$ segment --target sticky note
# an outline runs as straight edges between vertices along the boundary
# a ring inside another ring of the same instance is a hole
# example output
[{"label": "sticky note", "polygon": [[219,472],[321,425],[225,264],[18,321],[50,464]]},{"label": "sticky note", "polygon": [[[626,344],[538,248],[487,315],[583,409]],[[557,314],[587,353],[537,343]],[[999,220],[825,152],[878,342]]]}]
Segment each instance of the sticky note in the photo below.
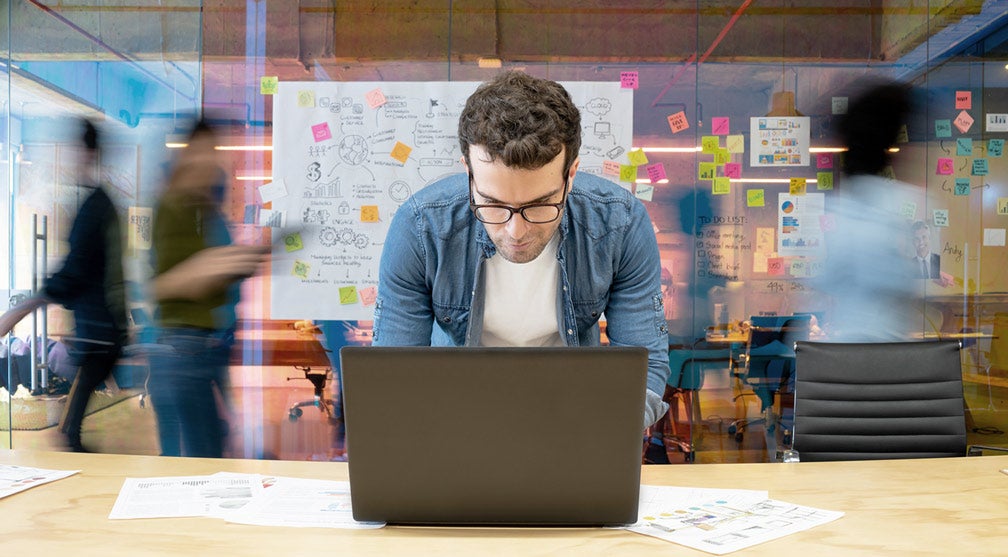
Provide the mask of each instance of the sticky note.
[{"label": "sticky note", "polygon": [[730,180],[726,177],[713,177],[712,192],[715,195],[722,195],[730,193]]},{"label": "sticky note", "polygon": [[970,178],[955,178],[954,195],[957,196],[968,196],[971,191]]},{"label": "sticky note", "polygon": [[283,179],[277,181],[264,184],[258,188],[263,203],[268,203],[286,196],[288,193]]},{"label": "sticky note", "polygon": [[646,201],[652,201],[654,191],[654,187],[649,184],[636,184],[635,189],[635,196],[639,199]]},{"label": "sticky note", "polygon": [[313,90],[299,90],[297,94],[297,104],[299,108],[314,108],[316,103],[315,98],[315,94]]},{"label": "sticky note", "polygon": [[951,121],[947,119],[940,120],[935,120],[935,136],[938,138],[946,138],[951,137],[951,133],[952,129]]},{"label": "sticky note", "polygon": [[620,78],[621,88],[634,89],[638,89],[639,83],[638,84],[639,74],[637,71],[624,71],[620,73]]},{"label": "sticky note", "polygon": [[386,98],[380,88],[376,88],[367,92],[365,95],[365,99],[368,105],[373,109],[377,108],[383,105],[387,102]]},{"label": "sticky note", "polygon": [[962,110],[967,110],[972,108],[972,91],[955,91],[955,108]]},{"label": "sticky note", "polygon": [[1008,215],[1008,198],[1001,197],[997,199],[997,214],[1004,216]]},{"label": "sticky note", "polygon": [[332,137],[330,129],[327,122],[316,124],[311,127],[313,138],[316,143],[322,141],[330,139]]},{"label": "sticky note", "polygon": [[359,300],[356,287],[352,285],[338,288],[340,303],[342,305],[355,304]]},{"label": "sticky note", "polygon": [[728,135],[729,131],[729,117],[713,117],[712,119],[711,132],[715,135]]},{"label": "sticky note", "polygon": [[816,172],[817,190],[832,190],[834,183],[834,176],[832,172]]},{"label": "sticky note", "polygon": [[635,182],[637,175],[637,167],[632,165],[620,165],[619,180],[623,182]]},{"label": "sticky note", "polygon": [[782,276],[785,274],[784,267],[784,259],[780,257],[772,257],[767,259],[767,274],[775,276]]},{"label": "sticky note", "polygon": [[283,236],[283,240],[285,251],[290,252],[301,250],[304,246],[301,236],[299,232],[295,232]]},{"label": "sticky note", "polygon": [[310,265],[307,263],[299,260],[295,260],[293,267],[292,274],[298,277],[303,279],[307,279],[310,269]]},{"label": "sticky note", "polygon": [[835,227],[835,219],[834,215],[828,214],[822,214],[819,218],[820,229],[825,232],[832,231]]},{"label": "sticky note", "polygon": [[799,277],[804,277],[808,276],[807,271],[806,262],[802,259],[795,259],[791,261],[789,272],[790,276]]},{"label": "sticky note", "polygon": [[726,148],[729,153],[743,153],[745,149],[745,144],[744,137],[741,133],[737,135],[730,135],[726,137]]},{"label": "sticky note", "polygon": [[946,209],[934,209],[932,213],[932,220],[935,226],[940,227],[949,227],[949,211]]},{"label": "sticky note", "polygon": [[971,138],[959,137],[956,141],[957,156],[972,156],[973,146],[973,142]]},{"label": "sticky note", "polygon": [[723,168],[723,172],[724,176],[733,179],[737,179],[741,178],[741,163],[734,163],[730,162],[724,164]]},{"label": "sticky note", "polygon": [[649,161],[646,155],[642,149],[638,148],[632,150],[627,153],[627,157],[631,165],[636,166],[640,166],[648,164]]},{"label": "sticky note", "polygon": [[833,169],[833,155],[830,153],[816,153],[816,164],[817,168],[822,169]]},{"label": "sticky note", "polygon": [[716,170],[717,166],[712,162],[700,162],[698,166],[698,179],[703,180],[713,180],[716,174]]},{"label": "sticky note", "polygon": [[789,182],[789,193],[792,195],[805,195],[807,186],[807,182],[806,178],[799,177],[797,178],[791,178]]},{"label": "sticky note", "polygon": [[608,175],[617,176],[620,174],[620,165],[618,162],[610,160],[604,160],[602,169],[604,175]]},{"label": "sticky note", "polygon": [[969,130],[975,120],[965,111],[965,110],[961,111],[953,122],[953,124],[961,133],[965,133]]},{"label": "sticky note", "polygon": [[379,209],[377,205],[362,205],[360,209],[360,218],[361,222],[379,222]]},{"label": "sticky note", "polygon": [[986,176],[989,170],[988,161],[985,157],[980,159],[973,159],[972,164],[971,175],[976,176]]},{"label": "sticky note", "polygon": [[657,163],[646,166],[645,168],[649,178],[652,183],[656,183],[667,178],[666,172],[663,163]]},{"label": "sticky note", "polygon": [[720,147],[719,138],[716,136],[702,136],[701,141],[702,152],[708,154],[712,154],[716,152]]},{"label": "sticky note", "polygon": [[1005,246],[1006,234],[1006,229],[1002,228],[1001,229],[985,228],[983,231],[983,246],[994,246],[996,247]]},{"label": "sticky note", "polygon": [[273,95],[277,93],[278,87],[278,76],[262,76],[260,80],[260,93],[263,95]]},{"label": "sticky note", "polygon": [[953,174],[954,170],[953,158],[947,158],[943,157],[938,159],[937,164],[937,175],[949,175]]},{"label": "sticky note", "polygon": [[899,213],[902,217],[906,218],[911,220],[915,218],[917,205],[912,202],[906,202],[901,205]]},{"label": "sticky note", "polygon": [[765,207],[765,189],[750,189],[746,191],[747,203],[747,207]]},{"label": "sticky note", "polygon": [[412,148],[401,142],[397,141],[390,154],[390,157],[404,164],[406,163],[411,152]]},{"label": "sticky note", "polygon": [[714,154],[714,163],[719,166],[727,164],[731,160],[731,156],[729,152],[725,149],[719,148]]},{"label": "sticky note", "polygon": [[831,97],[831,110],[833,115],[843,114],[847,114],[848,104],[849,100],[848,97]]},{"label": "sticky note", "polygon": [[360,298],[361,304],[364,306],[369,306],[374,305],[377,295],[377,288],[374,286],[369,286],[358,290],[358,294]]},{"label": "sticky note", "polygon": [[1002,156],[1005,139],[991,139],[988,141],[987,152],[988,156],[997,158]]},{"label": "sticky note", "polygon": [[689,124],[684,111],[680,111],[670,115],[667,118],[669,125],[673,134],[677,133],[689,128]]}]

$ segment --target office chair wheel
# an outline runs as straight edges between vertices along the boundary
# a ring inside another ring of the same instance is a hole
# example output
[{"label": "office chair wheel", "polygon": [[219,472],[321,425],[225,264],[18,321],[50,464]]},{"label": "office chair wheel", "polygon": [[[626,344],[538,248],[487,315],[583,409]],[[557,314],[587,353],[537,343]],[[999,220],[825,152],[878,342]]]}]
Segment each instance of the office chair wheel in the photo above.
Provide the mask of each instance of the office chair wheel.
[{"label": "office chair wheel", "polygon": [[736,424],[732,423],[727,429],[727,433],[730,435],[735,435],[737,430]]},{"label": "office chair wheel", "polygon": [[300,408],[292,408],[289,412],[289,421],[293,423],[298,421],[298,420],[303,414],[303,410]]}]

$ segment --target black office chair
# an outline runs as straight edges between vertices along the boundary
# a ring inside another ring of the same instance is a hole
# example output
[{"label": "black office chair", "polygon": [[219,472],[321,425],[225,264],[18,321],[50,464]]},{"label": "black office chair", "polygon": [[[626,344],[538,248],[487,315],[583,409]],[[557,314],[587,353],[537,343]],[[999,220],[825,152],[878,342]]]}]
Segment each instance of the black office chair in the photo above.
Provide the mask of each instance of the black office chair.
[{"label": "black office chair", "polygon": [[[795,422],[793,447],[799,452],[800,461],[858,460],[965,456],[967,451],[960,344],[954,340],[928,342],[850,343],[796,342]],[[999,449],[995,447],[975,447],[975,449]]]}]

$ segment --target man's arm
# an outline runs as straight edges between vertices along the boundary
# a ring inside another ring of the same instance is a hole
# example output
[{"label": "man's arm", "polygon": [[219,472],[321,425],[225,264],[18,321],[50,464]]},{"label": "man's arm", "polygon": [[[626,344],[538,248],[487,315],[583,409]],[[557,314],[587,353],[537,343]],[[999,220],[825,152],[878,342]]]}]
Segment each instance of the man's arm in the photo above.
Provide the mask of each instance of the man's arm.
[{"label": "man's arm", "polygon": [[430,345],[433,321],[432,299],[426,269],[425,255],[420,237],[417,210],[413,200],[409,200],[397,210],[390,225],[382,252],[379,269],[379,283],[373,325],[373,346],[423,346]]}]

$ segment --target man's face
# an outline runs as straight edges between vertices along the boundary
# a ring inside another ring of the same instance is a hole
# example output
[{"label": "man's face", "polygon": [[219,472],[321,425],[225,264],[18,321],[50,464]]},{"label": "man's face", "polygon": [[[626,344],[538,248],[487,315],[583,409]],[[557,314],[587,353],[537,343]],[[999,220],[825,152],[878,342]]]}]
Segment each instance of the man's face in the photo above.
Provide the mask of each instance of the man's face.
[{"label": "man's face", "polygon": [[930,252],[929,237],[930,233],[927,228],[922,228],[914,231],[912,239],[913,245],[917,256],[922,258],[928,256]]},{"label": "man's face", "polygon": [[[580,160],[575,160],[565,176],[564,171],[564,152],[560,153],[551,161],[539,169],[529,170],[508,167],[499,161],[487,162],[490,158],[480,145],[471,145],[469,152],[472,196],[475,204],[497,204],[517,208],[532,204],[559,203],[563,199],[566,186],[571,182]],[[500,255],[512,263],[527,263],[539,256],[559,227],[562,215],[553,221],[540,224],[529,223],[520,213],[516,213],[504,224],[483,224]]]}]

